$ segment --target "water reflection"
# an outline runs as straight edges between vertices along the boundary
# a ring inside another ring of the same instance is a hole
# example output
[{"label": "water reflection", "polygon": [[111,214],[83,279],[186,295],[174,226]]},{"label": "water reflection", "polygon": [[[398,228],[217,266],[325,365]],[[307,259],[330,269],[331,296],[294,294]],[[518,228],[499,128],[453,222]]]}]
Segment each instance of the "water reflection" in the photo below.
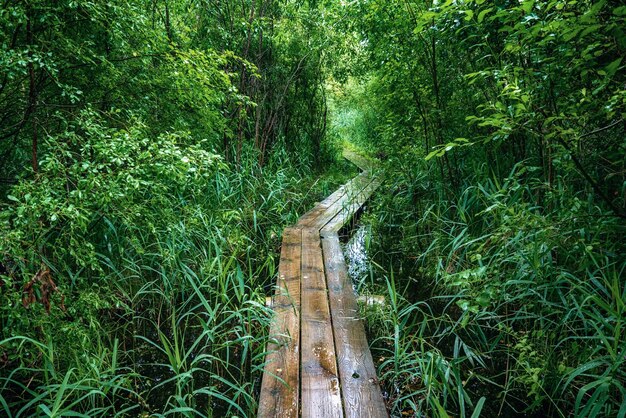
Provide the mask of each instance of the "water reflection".
[{"label": "water reflection", "polygon": [[345,244],[343,248],[348,269],[348,273],[354,283],[359,283],[368,274],[369,266],[369,260],[366,243],[369,238],[369,228],[363,225],[358,227],[358,228],[349,241]]}]

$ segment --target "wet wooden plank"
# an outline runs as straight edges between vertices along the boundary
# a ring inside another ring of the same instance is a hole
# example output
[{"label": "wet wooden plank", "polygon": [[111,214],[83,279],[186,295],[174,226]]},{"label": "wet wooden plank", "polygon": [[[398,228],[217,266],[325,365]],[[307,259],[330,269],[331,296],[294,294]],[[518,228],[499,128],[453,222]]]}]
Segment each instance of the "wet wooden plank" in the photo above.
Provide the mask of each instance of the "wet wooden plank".
[{"label": "wet wooden plank", "polygon": [[296,226],[303,228],[309,227],[321,218],[328,217],[327,213],[329,213],[329,208],[337,206],[337,202],[345,198],[346,194],[359,185],[360,185],[363,180],[363,176],[362,174],[353,178],[309,211],[300,218]]},{"label": "wet wooden plank", "polygon": [[356,195],[349,205],[346,206],[324,225],[321,228],[322,232],[338,232],[354,215],[363,205],[369,198],[372,194],[382,183],[381,179],[376,178]]},{"label": "wet wooden plank", "polygon": [[295,228],[288,228],[284,230],[276,291],[272,303],[275,314],[270,330],[271,341],[268,345],[267,350],[266,363],[262,380],[258,413],[258,417],[282,417],[295,418],[299,416],[299,370],[300,366],[299,357],[300,335],[300,284],[302,235],[300,230]]},{"label": "wet wooden plank", "polygon": [[345,194],[346,186],[347,188],[349,183],[355,180],[353,178],[351,181],[343,185],[329,196],[321,202],[317,204],[310,210],[301,217],[299,219],[297,225],[301,227],[305,226],[309,223],[313,221],[323,214],[326,209],[334,203]]},{"label": "wet wooden plank", "polygon": [[362,321],[358,316],[358,307],[351,280],[348,275],[344,257],[340,246],[338,234],[334,233],[323,233],[322,243],[325,268],[337,356],[342,395],[346,418],[355,418],[368,417],[377,418],[388,417],[388,415],[376,376],[376,372]]},{"label": "wet wooden plank", "polygon": [[302,268],[301,357],[301,417],[306,418],[342,418],[343,415],[332,327],[322,253],[320,242],[319,229],[303,229],[302,234],[303,241],[302,248]]},{"label": "wet wooden plank", "polygon": [[312,219],[305,224],[301,224],[303,227],[321,229],[329,220],[333,218],[339,213],[343,211],[346,207],[350,207],[354,201],[358,199],[362,192],[372,181],[372,177],[367,173],[363,173],[356,177],[354,182],[345,188],[344,194],[331,205],[322,212],[321,212],[317,218]]},{"label": "wet wooden plank", "polygon": [[342,154],[344,158],[348,160],[359,168],[364,171],[370,171],[374,168],[374,164],[369,160],[362,156],[354,152],[348,150],[344,150]]},{"label": "wet wooden plank", "polygon": [[[327,417],[338,418],[349,417],[388,417],[375,376],[375,371],[365,336],[363,325],[356,317],[356,300],[347,274],[336,231],[353,216],[380,183],[371,174],[372,163],[353,153],[346,153],[345,157],[366,171],[357,176],[329,196],[304,215],[295,226],[285,229],[276,292],[271,302],[276,313],[270,329],[273,339],[268,346],[259,404],[258,417]],[[320,229],[326,238],[321,243]]]}]

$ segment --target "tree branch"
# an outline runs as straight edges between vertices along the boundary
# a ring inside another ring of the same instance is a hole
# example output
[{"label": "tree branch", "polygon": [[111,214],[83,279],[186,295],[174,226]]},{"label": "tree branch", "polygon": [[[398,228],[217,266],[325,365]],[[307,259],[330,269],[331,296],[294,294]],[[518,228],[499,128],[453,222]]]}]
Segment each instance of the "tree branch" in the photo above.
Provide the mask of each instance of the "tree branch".
[{"label": "tree branch", "polygon": [[581,139],[588,136],[594,135],[596,134],[612,128],[615,126],[619,125],[620,123],[624,122],[624,119],[620,119],[604,127],[596,129],[596,130],[589,132],[578,137],[578,139]]}]

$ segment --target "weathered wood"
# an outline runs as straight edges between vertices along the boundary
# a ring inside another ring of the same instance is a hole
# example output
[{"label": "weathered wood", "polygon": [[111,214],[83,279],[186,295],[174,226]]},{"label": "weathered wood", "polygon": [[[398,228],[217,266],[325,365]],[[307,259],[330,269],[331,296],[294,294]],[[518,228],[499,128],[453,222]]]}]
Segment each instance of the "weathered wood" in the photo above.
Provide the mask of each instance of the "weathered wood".
[{"label": "weathered wood", "polygon": [[345,190],[355,179],[353,178],[347,183],[343,185],[321,202],[316,205],[310,210],[302,216],[300,218],[297,225],[303,225],[316,219],[324,212],[324,210],[330,206],[342,196],[345,192]]},{"label": "weathered wood", "polygon": [[371,161],[356,153],[348,150],[344,150],[342,154],[344,158],[345,158],[352,163],[364,171],[371,171],[375,166]]},{"label": "weathered wood", "polygon": [[288,228],[283,232],[283,237],[277,287],[272,303],[275,314],[270,330],[270,336],[271,340],[267,348],[266,362],[262,382],[258,413],[258,417],[284,417],[295,418],[299,416],[299,380],[300,312],[300,286],[302,235],[300,229]]},{"label": "weathered wood", "polygon": [[354,215],[380,183],[371,173],[372,163],[352,152],[343,155],[365,171],[337,190],[304,215],[295,226],[285,229],[276,291],[271,303],[276,315],[269,330],[271,337],[262,382],[258,417],[352,418],[388,416],[375,375],[375,370],[367,342],[363,325],[357,317],[357,305],[336,232]]},{"label": "weathered wood", "polygon": [[364,173],[355,177],[341,187],[301,217],[296,225],[297,227],[304,228],[311,227],[316,222],[329,216],[329,213],[337,213],[336,209],[331,212],[329,212],[329,208],[341,207],[342,203],[336,203],[339,201],[345,202],[346,197],[348,193],[352,193],[352,189],[365,187],[362,184],[365,178]]},{"label": "weathered wood", "polygon": [[344,189],[343,195],[332,204],[326,208],[314,219],[304,222],[298,223],[303,227],[320,229],[331,219],[347,207],[351,206],[361,193],[363,189],[367,187],[372,181],[372,177],[366,173],[362,173],[362,174],[354,178],[354,181]]},{"label": "weathered wood", "polygon": [[303,238],[302,251],[302,300],[301,337],[302,341],[301,366],[301,393],[302,399],[301,414],[302,418],[339,418],[343,417],[337,366],[326,283],[320,238],[318,230],[305,229],[302,234]]},{"label": "weathered wood", "polygon": [[324,225],[321,228],[322,232],[338,232],[354,215],[363,205],[375,190],[379,187],[382,182],[380,179],[375,179],[366,186],[366,187],[358,192],[353,198],[348,205],[344,206],[341,210]]},{"label": "weathered wood", "polygon": [[358,316],[358,306],[339,241],[337,233],[325,233],[322,240],[326,279],[328,288],[335,343],[337,353],[342,395],[346,418],[377,417],[388,417],[388,415],[376,376],[376,371],[369,348],[363,324]]}]

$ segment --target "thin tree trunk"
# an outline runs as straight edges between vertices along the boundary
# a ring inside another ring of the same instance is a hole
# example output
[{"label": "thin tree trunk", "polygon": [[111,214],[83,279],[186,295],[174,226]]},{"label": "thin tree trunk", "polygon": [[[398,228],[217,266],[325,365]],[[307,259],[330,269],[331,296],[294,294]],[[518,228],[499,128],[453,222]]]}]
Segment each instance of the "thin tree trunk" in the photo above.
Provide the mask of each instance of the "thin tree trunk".
[{"label": "thin tree trunk", "polygon": [[[27,13],[26,33],[28,49],[29,63],[28,61],[29,87],[28,114],[33,115],[36,110],[37,102],[37,91],[35,77],[35,73],[33,61],[33,55],[32,50],[34,46],[32,23],[32,12],[30,9]],[[32,167],[34,172],[38,172],[38,141],[36,120],[33,118],[32,128],[33,126],[32,147]]]}]

